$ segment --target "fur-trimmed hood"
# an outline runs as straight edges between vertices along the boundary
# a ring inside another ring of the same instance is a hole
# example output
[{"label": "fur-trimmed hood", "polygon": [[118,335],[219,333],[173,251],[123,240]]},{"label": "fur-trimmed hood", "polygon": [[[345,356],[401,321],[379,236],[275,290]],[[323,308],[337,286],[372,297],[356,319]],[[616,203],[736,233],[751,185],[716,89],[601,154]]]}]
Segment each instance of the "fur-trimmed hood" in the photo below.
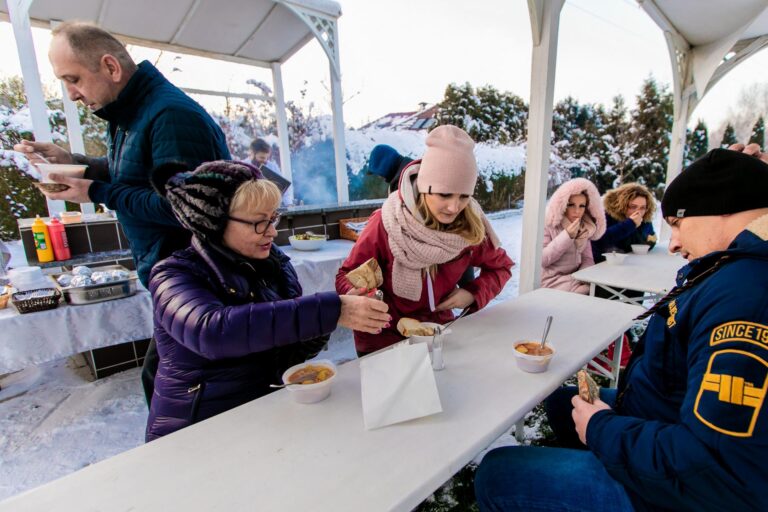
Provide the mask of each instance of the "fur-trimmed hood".
[{"label": "fur-trimmed hood", "polygon": [[588,207],[585,215],[595,224],[596,230],[590,238],[592,240],[597,240],[602,237],[606,229],[605,215],[601,198],[596,186],[588,180],[583,178],[576,178],[562,184],[554,193],[551,198],[547,207],[545,218],[545,224],[550,227],[557,227],[561,225],[570,196],[583,193],[587,195],[588,201]]}]

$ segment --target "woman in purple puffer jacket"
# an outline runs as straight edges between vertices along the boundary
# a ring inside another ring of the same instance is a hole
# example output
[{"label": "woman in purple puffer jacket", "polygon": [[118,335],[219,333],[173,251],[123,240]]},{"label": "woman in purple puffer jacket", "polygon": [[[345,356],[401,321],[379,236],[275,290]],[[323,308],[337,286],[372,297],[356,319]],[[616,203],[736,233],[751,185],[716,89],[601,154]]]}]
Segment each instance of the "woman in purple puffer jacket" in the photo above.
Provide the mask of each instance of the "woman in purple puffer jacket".
[{"label": "woman in purple puffer jacket", "polygon": [[589,294],[589,285],[572,278],[571,273],[594,264],[591,245],[591,241],[597,240],[604,234],[606,227],[605,215],[598,190],[588,179],[576,178],[562,184],[552,196],[546,210],[542,257],[542,274],[541,279],[542,287],[551,288],[585,294]]},{"label": "woman in purple puffer jacket", "polygon": [[238,162],[219,161],[206,163],[191,173],[172,165],[153,172],[153,184],[168,200],[181,224],[193,233],[192,246],[156,264],[152,271],[149,286],[154,305],[155,338],[160,359],[146,432],[146,440],[150,441],[270,393],[269,384],[281,383],[281,375],[288,367],[315,356],[324,346],[330,333],[339,325],[371,332],[378,332],[390,320],[385,303],[364,297],[326,292],[304,297],[296,273],[289,260],[273,243],[279,216],[276,211],[281,201],[280,190],[250,165]]}]

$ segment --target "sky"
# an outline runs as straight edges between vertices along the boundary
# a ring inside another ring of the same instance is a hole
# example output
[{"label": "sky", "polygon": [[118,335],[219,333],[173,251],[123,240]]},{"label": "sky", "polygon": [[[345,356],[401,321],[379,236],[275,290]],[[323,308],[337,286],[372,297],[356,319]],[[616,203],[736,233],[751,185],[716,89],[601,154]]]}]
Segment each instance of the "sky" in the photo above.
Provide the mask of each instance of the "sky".
[{"label": "sky", "polygon": [[[469,82],[474,86],[491,85],[529,100],[531,40],[527,2],[520,0],[476,0],[472,2],[453,0],[341,0],[343,16],[338,20],[345,122],[354,128],[388,113],[415,110],[420,102],[439,103],[447,84]],[[612,97],[621,93],[631,107],[644,79],[651,75],[671,87],[671,68],[663,34],[634,0],[567,0],[561,14],[555,94],[556,101],[570,95],[581,102],[610,104]],[[259,93],[245,81],[252,78],[271,84],[271,72],[263,69],[188,56],[177,58],[172,54],[132,47],[135,58],[157,61],[159,68],[177,85],[223,91]],[[329,66],[318,43],[312,41],[283,66],[286,97],[306,106],[311,104],[315,113],[330,113]],[[763,51],[745,62],[716,85],[693,112],[692,122],[702,117],[713,130],[735,104],[742,87],[768,81],[768,52]],[[0,76],[21,74],[10,25],[0,21]],[[46,55],[49,38],[46,30],[33,29],[43,82],[55,83]],[[221,110],[224,100],[196,97],[209,108]]]}]

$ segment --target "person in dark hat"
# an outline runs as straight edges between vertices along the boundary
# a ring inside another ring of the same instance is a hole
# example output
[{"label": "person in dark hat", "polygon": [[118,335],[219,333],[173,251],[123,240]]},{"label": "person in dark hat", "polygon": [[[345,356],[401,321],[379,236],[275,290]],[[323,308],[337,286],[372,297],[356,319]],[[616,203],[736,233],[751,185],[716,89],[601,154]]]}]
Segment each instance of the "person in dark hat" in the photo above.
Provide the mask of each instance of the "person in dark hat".
[{"label": "person in dark hat", "polygon": [[261,176],[256,168],[244,162],[216,161],[200,165],[194,172],[172,163],[157,169],[152,174],[152,185],[167,199],[180,223],[193,234],[191,246],[159,262],[151,272],[149,287],[154,303],[155,336],[160,360],[145,438],[150,441],[270,393],[270,384],[281,383],[281,375],[288,367],[315,356],[325,345],[331,332],[339,325],[376,334],[391,320],[385,303],[371,298],[327,292],[304,296],[295,270],[287,257],[274,243],[281,194],[276,185]]},{"label": "person in dark hat", "polygon": [[662,213],[672,232],[669,249],[682,255],[688,262],[677,274],[677,287],[639,318],[649,318],[648,327],[631,360],[619,390],[601,389],[601,397],[593,405],[581,399],[573,386],[560,389],[547,399],[547,414],[561,448],[507,447],[488,452],[478,470],[475,485],[480,510],[588,510],[592,512],[634,510],[768,510],[768,471],[764,468],[768,453],[768,411],[763,412],[768,379],[768,179],[768,167],[759,151],[748,154],[716,148],[690,165],[669,184],[662,201]]},{"label": "person in dark hat", "polygon": [[367,164],[367,173],[382,177],[388,184],[388,192],[391,193],[398,189],[400,177],[403,169],[414,160],[411,158],[401,155],[391,146],[384,144],[379,144],[374,147],[371,152]]}]

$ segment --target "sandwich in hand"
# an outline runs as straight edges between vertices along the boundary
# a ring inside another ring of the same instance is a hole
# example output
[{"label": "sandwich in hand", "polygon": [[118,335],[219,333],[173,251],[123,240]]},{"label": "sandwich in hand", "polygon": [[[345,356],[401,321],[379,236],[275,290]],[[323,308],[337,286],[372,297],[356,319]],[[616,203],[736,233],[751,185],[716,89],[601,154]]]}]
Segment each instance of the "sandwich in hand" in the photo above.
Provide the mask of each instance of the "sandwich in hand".
[{"label": "sandwich in hand", "polygon": [[374,258],[371,258],[355,269],[349,272],[346,276],[349,282],[356,288],[362,288],[369,290],[380,287],[383,283],[383,275],[378,263]]},{"label": "sandwich in hand", "polygon": [[599,388],[595,382],[585,370],[581,370],[577,372],[579,397],[590,404],[595,403],[595,400],[599,399]]}]

